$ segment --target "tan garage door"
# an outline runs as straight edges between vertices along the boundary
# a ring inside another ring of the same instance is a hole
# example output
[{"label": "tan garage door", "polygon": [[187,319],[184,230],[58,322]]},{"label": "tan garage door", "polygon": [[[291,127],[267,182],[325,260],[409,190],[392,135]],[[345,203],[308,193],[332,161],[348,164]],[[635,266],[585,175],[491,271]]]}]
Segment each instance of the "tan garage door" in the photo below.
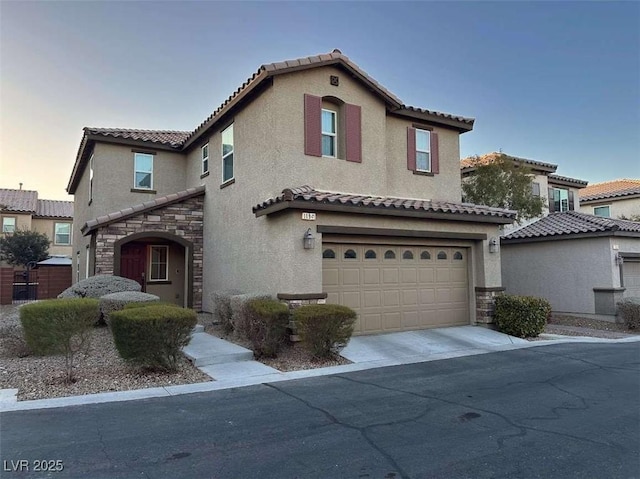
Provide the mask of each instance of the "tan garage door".
[{"label": "tan garage door", "polygon": [[625,290],[624,297],[640,297],[640,261],[633,261],[626,259],[622,266],[623,268],[623,278]]},{"label": "tan garage door", "polygon": [[358,313],[355,334],[365,334],[420,329],[469,324],[468,248],[416,246],[341,244],[323,243],[323,290],[328,293],[327,302],[341,304],[355,309]]}]

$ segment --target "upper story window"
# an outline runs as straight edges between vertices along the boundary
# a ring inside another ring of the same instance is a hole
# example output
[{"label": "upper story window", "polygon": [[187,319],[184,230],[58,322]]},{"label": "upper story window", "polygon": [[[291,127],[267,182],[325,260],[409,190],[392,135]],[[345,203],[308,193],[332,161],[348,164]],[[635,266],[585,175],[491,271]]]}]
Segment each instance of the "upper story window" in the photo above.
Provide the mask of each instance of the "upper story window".
[{"label": "upper story window", "polygon": [[168,281],[168,246],[150,246],[150,268],[149,281]]},{"label": "upper story window", "polygon": [[209,144],[207,143],[201,148],[202,166],[202,174],[208,173],[209,169]]},{"label": "upper story window", "polygon": [[532,195],[535,196],[539,197],[540,195],[540,184],[537,182],[532,182]]},{"label": "upper story window", "polygon": [[153,189],[153,155],[146,153],[136,153],[134,155],[134,188],[139,189]]},{"label": "upper story window", "polygon": [[549,208],[550,212],[562,212],[567,211],[574,210],[574,197],[573,192],[566,189],[560,188],[549,188]]},{"label": "upper story window", "polygon": [[14,233],[16,228],[16,218],[14,217],[3,217],[2,220],[2,233]]},{"label": "upper story window", "polygon": [[608,205],[606,206],[602,206],[594,207],[593,210],[593,214],[597,216],[606,217],[610,217],[610,206]]},{"label": "upper story window", "polygon": [[348,104],[336,97],[332,96],[322,97],[304,94],[304,154],[310,156],[339,158],[351,162],[362,163],[362,156],[361,106]]},{"label": "upper story window", "polygon": [[234,178],[234,144],[233,123],[222,132],[222,182],[224,183]]},{"label": "upper story window", "polygon": [[93,198],[93,189],[94,167],[94,155],[92,154],[89,161],[89,202],[91,202]]},{"label": "upper story window", "polygon": [[416,129],[415,132],[416,165],[416,171],[431,172],[431,157],[430,159],[431,144],[430,131],[426,130]]},{"label": "upper story window", "polygon": [[54,223],[54,244],[59,245],[71,245],[71,223]]},{"label": "upper story window", "polygon": [[321,123],[322,127],[322,156],[333,157],[337,157],[337,112],[326,109],[322,109],[322,119]]},{"label": "upper story window", "polygon": [[407,128],[407,169],[418,175],[434,175],[439,173],[439,151],[438,134],[425,128],[411,126]]}]

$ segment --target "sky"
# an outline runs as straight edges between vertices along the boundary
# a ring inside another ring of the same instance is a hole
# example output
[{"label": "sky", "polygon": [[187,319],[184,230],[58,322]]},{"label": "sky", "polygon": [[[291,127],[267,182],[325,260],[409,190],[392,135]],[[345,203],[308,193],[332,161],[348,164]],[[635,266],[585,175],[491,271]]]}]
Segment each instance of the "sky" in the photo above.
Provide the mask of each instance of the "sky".
[{"label": "sky", "polygon": [[557,174],[595,182],[624,178],[640,178],[640,2],[425,2],[192,2],[0,1],[0,187],[39,190],[39,198],[72,199],[65,191],[85,126],[150,129],[193,130],[262,64],[329,52],[337,48],[408,105],[476,118],[474,130],[460,136],[461,157],[497,151],[559,165]]}]

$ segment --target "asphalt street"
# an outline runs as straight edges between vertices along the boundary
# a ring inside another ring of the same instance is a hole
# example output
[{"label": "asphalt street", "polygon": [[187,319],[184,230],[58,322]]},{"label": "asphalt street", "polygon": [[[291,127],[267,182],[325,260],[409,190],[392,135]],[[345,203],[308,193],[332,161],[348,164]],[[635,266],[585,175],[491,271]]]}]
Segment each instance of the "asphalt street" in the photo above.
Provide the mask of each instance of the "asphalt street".
[{"label": "asphalt street", "polygon": [[261,478],[385,478],[594,478],[640,478],[640,342],[613,344],[561,344],[234,389],[171,397],[50,409],[0,413],[0,475],[4,478]]}]

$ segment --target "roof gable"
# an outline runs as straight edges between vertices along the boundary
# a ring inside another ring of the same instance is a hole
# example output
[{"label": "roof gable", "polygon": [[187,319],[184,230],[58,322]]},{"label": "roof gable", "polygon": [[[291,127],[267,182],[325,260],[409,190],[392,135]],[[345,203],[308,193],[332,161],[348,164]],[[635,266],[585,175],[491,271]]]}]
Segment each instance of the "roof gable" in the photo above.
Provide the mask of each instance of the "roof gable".
[{"label": "roof gable", "polygon": [[0,189],[0,209],[3,211],[9,211],[19,213],[35,213],[37,206],[37,199],[38,195],[37,191],[27,190],[4,189]]},{"label": "roof gable", "polygon": [[604,182],[591,184],[579,192],[580,201],[582,202],[593,201],[601,199],[616,198],[639,194],[640,194],[640,179],[620,179]]}]

